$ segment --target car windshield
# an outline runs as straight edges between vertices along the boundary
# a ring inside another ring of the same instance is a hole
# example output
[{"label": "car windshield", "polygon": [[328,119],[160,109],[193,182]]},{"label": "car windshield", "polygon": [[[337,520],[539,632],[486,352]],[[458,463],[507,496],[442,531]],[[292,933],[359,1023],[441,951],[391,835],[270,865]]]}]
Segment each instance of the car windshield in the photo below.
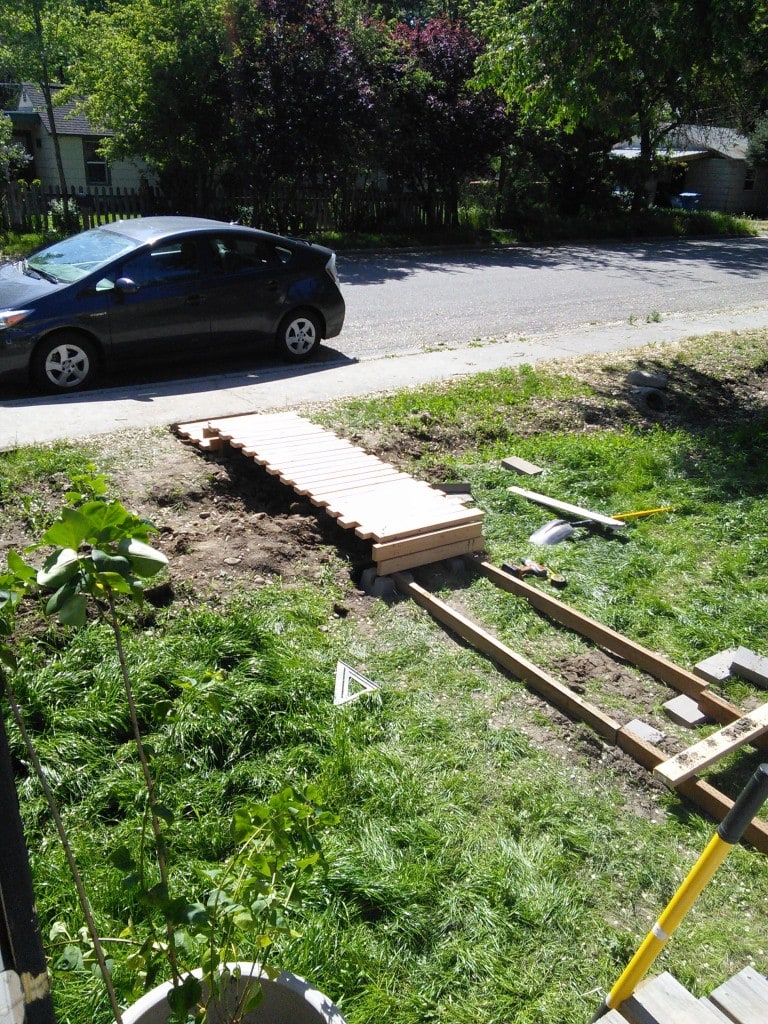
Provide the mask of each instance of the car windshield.
[{"label": "car windshield", "polygon": [[34,271],[47,278],[59,282],[72,283],[103,267],[117,257],[137,249],[141,243],[106,228],[94,228],[53,244],[29,257],[25,265],[25,269]]}]

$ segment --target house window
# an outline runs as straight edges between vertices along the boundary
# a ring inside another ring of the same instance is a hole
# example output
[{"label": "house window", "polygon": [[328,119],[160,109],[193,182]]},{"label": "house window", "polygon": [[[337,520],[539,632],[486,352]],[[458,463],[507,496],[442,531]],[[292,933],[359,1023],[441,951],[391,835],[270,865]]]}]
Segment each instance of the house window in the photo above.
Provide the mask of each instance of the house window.
[{"label": "house window", "polygon": [[745,174],[744,184],[743,187],[745,191],[754,190],[756,173],[754,168],[748,167]]},{"label": "house window", "polygon": [[84,150],[84,159],[87,185],[110,185],[110,170],[106,158],[99,153],[100,138],[85,138],[83,142]]}]

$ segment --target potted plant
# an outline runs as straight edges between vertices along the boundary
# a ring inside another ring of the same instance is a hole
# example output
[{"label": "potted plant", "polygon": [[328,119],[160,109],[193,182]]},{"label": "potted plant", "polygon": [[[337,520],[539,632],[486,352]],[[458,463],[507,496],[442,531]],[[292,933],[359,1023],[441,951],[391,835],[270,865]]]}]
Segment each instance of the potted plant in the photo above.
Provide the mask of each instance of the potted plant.
[{"label": "potted plant", "polygon": [[[145,588],[167,565],[166,556],[148,543],[155,527],[127,511],[120,502],[105,500],[103,478],[84,480],[38,544],[27,550],[52,549],[38,569],[14,552],[8,554],[8,571],[0,580],[0,671],[4,676],[7,699],[51,809],[74,878],[87,926],[89,942],[106,984],[117,1024],[163,1024],[167,1021],[228,1024],[344,1024],[339,1009],[302,979],[287,972],[279,973],[260,962],[276,936],[292,933],[290,912],[298,900],[302,880],[325,862],[318,834],[336,819],[321,806],[312,786],[301,792],[287,786],[264,803],[248,799],[233,810],[233,851],[226,860],[207,872],[205,892],[190,899],[175,893],[168,867],[168,852],[173,838],[174,814],[162,797],[162,780],[155,777],[152,752],[142,734],[133,683],[123,643],[122,608],[143,600]],[[76,630],[95,615],[108,625],[114,639],[144,792],[145,820],[133,848],[121,844],[110,857],[143,912],[141,920],[127,924],[120,941],[129,949],[128,966],[151,987],[164,973],[167,978],[126,1010],[120,1008],[91,908],[54,797],[25,728],[23,715],[8,678],[15,664],[11,644],[13,615],[24,596],[45,596],[44,612]]]}]

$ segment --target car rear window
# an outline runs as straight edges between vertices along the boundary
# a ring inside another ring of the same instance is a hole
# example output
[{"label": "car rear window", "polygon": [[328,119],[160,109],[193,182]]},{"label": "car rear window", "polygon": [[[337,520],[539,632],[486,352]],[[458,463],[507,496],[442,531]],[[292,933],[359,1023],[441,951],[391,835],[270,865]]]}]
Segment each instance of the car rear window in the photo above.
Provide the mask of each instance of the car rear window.
[{"label": "car rear window", "polygon": [[293,258],[293,250],[277,245],[268,239],[257,236],[252,237],[238,234],[222,234],[211,238],[217,268],[228,273],[263,268],[287,266]]}]

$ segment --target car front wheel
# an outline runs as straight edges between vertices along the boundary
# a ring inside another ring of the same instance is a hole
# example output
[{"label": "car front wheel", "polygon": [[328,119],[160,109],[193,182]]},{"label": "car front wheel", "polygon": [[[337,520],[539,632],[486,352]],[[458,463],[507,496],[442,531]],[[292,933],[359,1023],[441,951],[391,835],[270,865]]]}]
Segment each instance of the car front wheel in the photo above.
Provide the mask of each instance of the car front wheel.
[{"label": "car front wheel", "polygon": [[277,347],[280,354],[292,361],[304,360],[317,351],[321,338],[321,330],[319,322],[315,315],[308,312],[298,311],[290,314],[282,321],[277,333]]},{"label": "car front wheel", "polygon": [[93,383],[97,372],[97,355],[94,344],[73,332],[59,335],[41,343],[35,354],[32,369],[36,384],[46,392],[70,392],[79,390]]}]

